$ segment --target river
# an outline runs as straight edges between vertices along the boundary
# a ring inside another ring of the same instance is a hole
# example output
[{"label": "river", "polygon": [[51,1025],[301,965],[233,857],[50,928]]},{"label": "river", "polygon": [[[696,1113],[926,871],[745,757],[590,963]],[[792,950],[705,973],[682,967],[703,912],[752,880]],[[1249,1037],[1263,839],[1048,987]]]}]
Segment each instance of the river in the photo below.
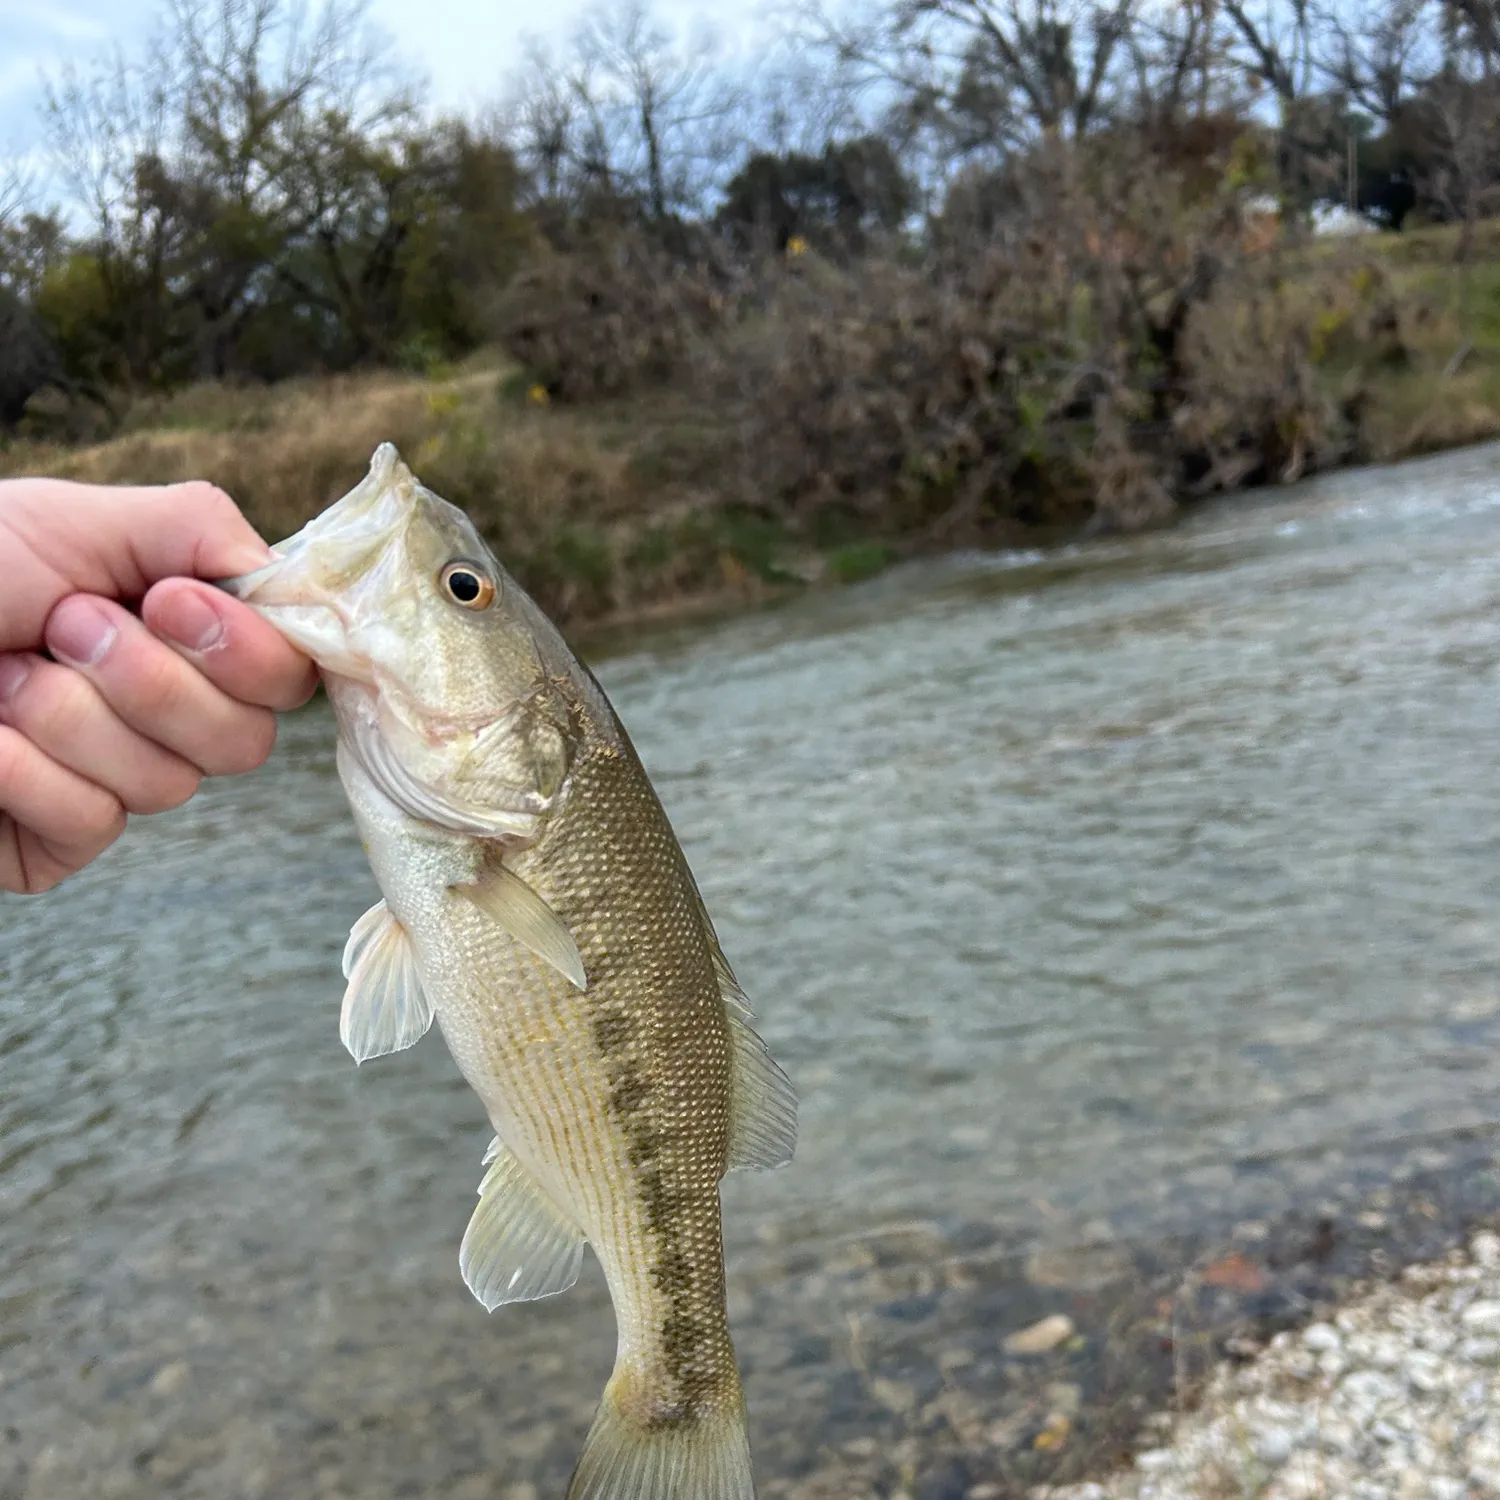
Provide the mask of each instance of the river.
[{"label": "river", "polygon": [[[999,1346],[1015,1325],[1065,1305],[1088,1343],[1087,1302],[1140,1247],[1192,1235],[1254,1236],[1289,1209],[1354,1216],[1420,1172],[1493,1183],[1500,1122],[1500,448],[1486,448],[1211,505],[1171,531],[1032,554],[954,556],[707,626],[657,630],[614,644],[596,665],[662,794],[771,1047],[799,1086],[803,1134],[791,1169],[726,1181],[727,1254],[763,1495],[814,1492],[831,1465],[922,1433],[921,1404],[948,1391],[973,1414],[1019,1378]],[[356,1070],[338,1042],[339,955],[348,927],[376,894],[334,774],[332,723],[321,702],[288,719],[271,765],[132,830],[111,854],[55,894],[0,904],[0,1496],[508,1500],[560,1495],[612,1356],[613,1324],[596,1266],[565,1297],[486,1315],[462,1287],[456,1259],[490,1131],[438,1038]],[[951,1473],[917,1492],[964,1491]]]}]

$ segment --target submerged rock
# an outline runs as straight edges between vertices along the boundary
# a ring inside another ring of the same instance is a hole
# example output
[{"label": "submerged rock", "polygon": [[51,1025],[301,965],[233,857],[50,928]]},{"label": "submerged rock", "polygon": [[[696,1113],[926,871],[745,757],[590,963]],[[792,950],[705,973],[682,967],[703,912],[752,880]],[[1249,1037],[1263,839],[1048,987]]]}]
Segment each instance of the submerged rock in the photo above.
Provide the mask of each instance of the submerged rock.
[{"label": "submerged rock", "polygon": [[1056,1348],[1073,1336],[1075,1329],[1072,1319],[1064,1314],[1056,1314],[1044,1318],[1025,1328],[1012,1333],[1005,1338],[1003,1346],[1007,1353],[1026,1355],[1046,1353]]}]

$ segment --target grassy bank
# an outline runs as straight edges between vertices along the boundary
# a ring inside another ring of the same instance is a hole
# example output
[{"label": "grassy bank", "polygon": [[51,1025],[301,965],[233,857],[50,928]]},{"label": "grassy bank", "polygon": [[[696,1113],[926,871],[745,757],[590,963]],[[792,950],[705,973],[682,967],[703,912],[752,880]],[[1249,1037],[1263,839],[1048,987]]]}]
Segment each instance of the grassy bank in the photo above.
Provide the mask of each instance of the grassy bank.
[{"label": "grassy bank", "polygon": [[1460,232],[1448,227],[1413,231],[1372,241],[1368,249],[1387,270],[1403,315],[1403,336],[1410,358],[1408,365],[1387,370],[1371,383],[1368,426],[1374,440],[1368,457],[1375,462],[1386,462],[1500,437],[1500,220],[1478,225],[1467,264],[1456,263]]},{"label": "grassy bank", "polygon": [[[923,367],[879,369],[883,355],[868,327],[841,313],[837,297],[869,289],[830,269],[827,320],[848,343],[831,380],[809,373],[794,301],[717,337],[709,374],[701,363],[649,388],[569,403],[500,353],[422,377],[383,373],[242,389],[209,384],[128,404],[108,440],[76,445],[25,437],[0,450],[0,474],[47,473],[101,482],[154,482],[208,476],[233,493],[261,531],[274,538],[289,533],[357,480],[378,442],[393,441],[427,484],[473,513],[505,562],[558,618],[575,625],[757,598],[777,589],[862,578],[897,557],[955,546],[1045,541],[1096,525],[1155,524],[1199,494],[1277,480],[1341,463],[1386,461],[1500,436],[1500,225],[1482,225],[1467,267],[1455,264],[1456,232],[1442,229],[1302,250],[1247,292],[1232,282],[1203,312],[1196,335],[1206,395],[1185,410],[1204,430],[1260,400],[1267,410],[1254,434],[1224,445],[1235,459],[1198,486],[1184,485],[1146,438],[1122,449],[1096,416],[1078,419],[1050,389],[1015,396],[1020,428],[973,419],[972,395],[938,448],[910,415],[922,402]],[[1143,470],[1164,503],[1131,512],[1099,497]],[[862,468],[864,435],[883,436],[889,423],[912,429],[877,469]],[[973,337],[957,322],[935,342],[956,360],[970,359]],[[814,454],[828,474],[803,461],[825,431],[840,435],[850,456]],[[922,310],[885,314],[880,338],[922,322]],[[855,418],[844,366],[867,356]],[[728,400],[723,374],[752,367],[756,381]],[[984,446],[1017,450],[994,472],[972,458]],[[1338,441],[1320,437],[1312,411],[1337,412]],[[1263,397],[1285,375],[1298,390],[1295,402]],[[803,266],[796,290],[804,305],[818,273]],[[834,501],[799,502],[796,487],[828,490]],[[780,458],[781,439],[798,449],[799,469]]]},{"label": "grassy bank", "polygon": [[525,381],[496,356],[460,370],[423,378],[386,373],[289,382],[268,389],[199,385],[170,397],[137,401],[109,440],[80,446],[22,440],[0,451],[0,475],[48,474],[100,483],[144,483],[208,477],[233,494],[262,534],[274,539],[289,533],[357,482],[379,442],[393,441],[426,484],[471,513],[507,564],[559,618],[577,622],[637,615],[755,593],[840,568],[840,557],[794,550],[791,541],[716,503],[714,482],[728,436],[661,399],[580,410],[549,407],[528,399]]}]

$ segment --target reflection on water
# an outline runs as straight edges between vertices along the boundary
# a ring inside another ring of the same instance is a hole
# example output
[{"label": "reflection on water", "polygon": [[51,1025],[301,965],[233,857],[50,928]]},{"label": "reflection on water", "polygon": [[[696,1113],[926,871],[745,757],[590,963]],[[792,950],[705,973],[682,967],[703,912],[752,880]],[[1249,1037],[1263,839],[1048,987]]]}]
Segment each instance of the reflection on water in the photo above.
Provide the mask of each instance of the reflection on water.
[{"label": "reflection on water", "polygon": [[[950,559],[704,630],[658,632],[600,668],[666,801],[770,1042],[803,1094],[803,1139],[792,1170],[726,1183],[732,1299],[764,1489],[773,1495],[869,1422],[871,1367],[920,1384],[925,1369],[983,1368],[1008,1330],[1011,1255],[1091,1242],[1073,1280],[1083,1286],[1108,1249],[1331,1200],[1415,1168],[1494,1158],[1500,1115],[1500,842],[1494,757],[1500,737],[1500,449],[1336,477],[1273,499],[1224,506],[1167,535],[1086,545],[1054,557]],[[339,949],[374,891],[332,769],[332,727],[321,705],[291,720],[273,766],[134,830],[119,849],[60,893],[0,910],[0,1496],[485,1496],[559,1492],[609,1365],[614,1328],[596,1271],[564,1298],[486,1316],[460,1284],[456,1259],[489,1130],[438,1039],[356,1071],[338,1044]]]}]

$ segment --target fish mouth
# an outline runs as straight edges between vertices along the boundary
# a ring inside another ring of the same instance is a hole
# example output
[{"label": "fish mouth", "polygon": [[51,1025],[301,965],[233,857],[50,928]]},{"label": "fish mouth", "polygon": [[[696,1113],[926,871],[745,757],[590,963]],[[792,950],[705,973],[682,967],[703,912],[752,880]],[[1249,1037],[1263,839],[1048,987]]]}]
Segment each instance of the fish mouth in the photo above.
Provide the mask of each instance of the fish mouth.
[{"label": "fish mouth", "polygon": [[376,573],[411,518],[416,482],[391,444],[382,444],[376,451],[365,479],[345,496],[289,538],[272,546],[272,561],[248,574],[216,581],[216,587],[251,607],[327,671],[367,679],[370,669],[367,655],[352,650],[353,602],[360,586]]},{"label": "fish mouth", "polygon": [[253,609],[294,646],[309,656],[325,671],[362,678],[370,675],[368,656],[350,650],[351,623],[344,611],[322,593],[297,555],[276,556],[272,562],[250,574],[216,582],[215,586]]}]

